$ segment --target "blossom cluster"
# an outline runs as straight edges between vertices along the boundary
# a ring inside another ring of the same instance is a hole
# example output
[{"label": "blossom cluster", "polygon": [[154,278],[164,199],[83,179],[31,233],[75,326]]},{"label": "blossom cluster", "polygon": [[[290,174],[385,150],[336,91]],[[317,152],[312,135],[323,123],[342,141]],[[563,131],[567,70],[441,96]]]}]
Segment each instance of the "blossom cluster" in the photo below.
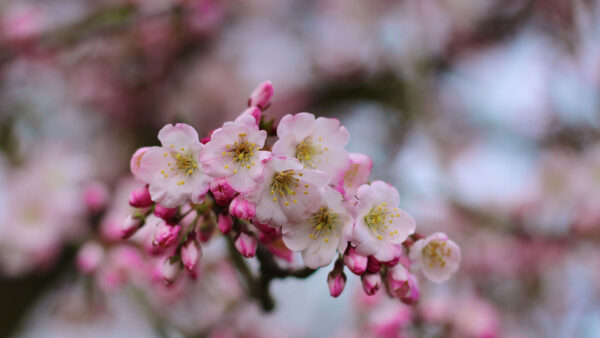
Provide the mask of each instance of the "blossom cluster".
[{"label": "blossom cluster", "polygon": [[349,152],[345,149],[351,136],[338,119],[318,117],[306,112],[284,116],[277,125],[263,115],[273,95],[273,85],[268,81],[259,85],[250,96],[247,109],[234,120],[225,123],[201,140],[194,127],[183,123],[165,125],[157,135],[161,145],[137,149],[131,160],[131,170],[135,178],[145,184],[131,193],[129,204],[137,209],[124,224],[122,237],[130,237],[144,226],[153,228],[152,250],[165,256],[161,274],[167,283],[175,281],[183,270],[195,276],[203,245],[215,236],[217,227],[243,257],[252,258],[262,246],[272,255],[289,260],[293,260],[293,252],[301,253],[304,265],[310,270],[328,266],[336,259],[328,280],[331,296],[336,297],[343,291],[346,280],[345,267],[361,278],[364,292],[372,296],[384,285],[389,294],[407,303],[414,303],[420,294],[415,272],[420,269],[429,280],[439,283],[445,281],[457,270],[460,259],[460,248],[443,233],[435,233],[427,237],[417,234],[415,220],[400,207],[400,197],[397,189],[382,180],[369,181],[372,162],[367,155]]}]

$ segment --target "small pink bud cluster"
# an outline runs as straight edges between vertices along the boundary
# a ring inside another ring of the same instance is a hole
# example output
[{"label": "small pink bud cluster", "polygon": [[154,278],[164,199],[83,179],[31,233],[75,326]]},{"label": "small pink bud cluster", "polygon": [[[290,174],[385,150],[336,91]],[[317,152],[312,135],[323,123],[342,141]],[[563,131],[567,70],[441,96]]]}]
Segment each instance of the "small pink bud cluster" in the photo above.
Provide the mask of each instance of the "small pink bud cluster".
[{"label": "small pink bud cluster", "polygon": [[[233,121],[226,122],[201,140],[193,127],[186,124],[167,125],[158,132],[159,146],[141,148],[133,155],[130,166],[133,176],[145,185],[131,192],[129,204],[137,210],[124,224],[123,237],[129,237],[146,224],[152,213],[158,221],[153,221],[153,250],[167,255],[162,267],[164,281],[173,282],[184,269],[193,275],[202,252],[199,245],[221,235],[230,243],[229,247],[247,259],[269,253],[288,261],[292,260],[294,252],[300,252],[305,267],[312,269],[327,266],[339,256],[327,280],[332,297],[338,297],[343,290],[346,282],[345,267],[361,278],[364,293],[374,296],[384,285],[389,295],[410,304],[418,299],[419,292],[417,278],[409,270],[412,266],[421,268],[426,277],[437,282],[447,279],[457,269],[460,258],[459,247],[440,233],[424,239],[415,233],[416,222],[408,213],[400,208],[399,192],[388,183],[376,180],[368,183],[373,162],[364,154],[350,153],[345,149],[350,137],[347,129],[336,119],[319,117],[306,113],[284,116],[277,125],[264,119],[263,113],[270,106],[274,86],[268,81],[259,85],[250,96],[247,108]],[[267,136],[276,136],[274,143],[266,142]]]}]

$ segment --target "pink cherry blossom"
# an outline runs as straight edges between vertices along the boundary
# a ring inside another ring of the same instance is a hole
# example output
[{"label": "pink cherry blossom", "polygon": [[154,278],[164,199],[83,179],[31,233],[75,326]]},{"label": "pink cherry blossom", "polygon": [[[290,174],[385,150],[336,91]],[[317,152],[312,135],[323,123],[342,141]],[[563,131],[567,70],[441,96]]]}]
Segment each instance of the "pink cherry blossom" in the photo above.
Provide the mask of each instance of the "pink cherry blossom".
[{"label": "pink cherry blossom", "polygon": [[374,272],[376,273],[367,273],[363,275],[362,275],[361,279],[363,287],[364,292],[368,295],[370,296],[375,294],[380,288],[382,284],[382,280],[381,276],[379,272]]},{"label": "pink cherry blossom", "polygon": [[175,243],[181,230],[181,226],[177,225],[173,226],[168,224],[162,219],[157,222],[155,229],[153,245],[160,247],[167,247]]},{"label": "pink cherry blossom", "polygon": [[242,232],[238,237],[234,243],[236,248],[244,257],[249,258],[254,257],[257,247],[257,242],[256,238],[252,236]]},{"label": "pink cherry blossom", "polygon": [[345,264],[354,274],[358,275],[362,275],[367,269],[368,257],[358,254],[354,248],[350,247],[344,255],[343,260]]},{"label": "pink cherry blossom", "polygon": [[350,161],[350,165],[347,171],[346,171],[338,185],[338,190],[343,193],[345,197],[349,199],[355,195],[360,186],[367,183],[373,164],[372,160],[366,155],[358,153],[349,153]]},{"label": "pink cherry blossom", "polygon": [[262,110],[264,110],[269,104],[274,92],[273,86],[270,81],[265,81],[260,84],[254,89],[249,98],[248,102],[248,106],[252,107],[256,106]]},{"label": "pink cherry blossom", "polygon": [[217,178],[212,181],[210,185],[210,190],[212,193],[216,203],[221,206],[226,206],[237,193],[227,182],[226,178]]},{"label": "pink cherry blossom", "polygon": [[138,188],[133,191],[130,196],[129,203],[132,207],[141,208],[149,207],[154,204],[151,198],[150,192],[147,186],[143,186]]},{"label": "pink cherry blossom", "polygon": [[440,283],[445,281],[450,278],[453,273],[458,269],[461,258],[460,248],[456,243],[449,239],[446,234],[439,232],[431,235],[423,239],[418,240],[411,248],[409,253],[411,261],[420,267],[426,277],[433,282]]},{"label": "pink cherry blossom", "polygon": [[161,204],[166,207],[171,208],[177,207],[190,200],[195,203],[199,203],[209,188],[210,178],[203,171],[198,161],[203,145],[199,142],[197,133],[190,125],[179,123],[174,126],[169,124],[161,129],[158,136],[162,146],[149,148],[141,159],[138,175],[141,180],[149,185],[149,190],[153,201]]},{"label": "pink cherry blossom", "polygon": [[347,278],[343,271],[343,264],[341,264],[341,261],[337,261],[333,269],[328,275],[327,281],[331,297],[337,298],[344,290]]},{"label": "pink cherry blossom", "polygon": [[373,255],[380,261],[388,261],[394,259],[398,250],[397,245],[405,241],[407,237],[415,231],[416,225],[414,219],[406,212],[398,208],[399,202],[399,195],[397,190],[387,183],[380,181],[375,181],[368,185],[362,185],[357,192],[356,218],[353,233],[353,242],[356,246],[357,252],[364,255]]},{"label": "pink cherry blossom", "polygon": [[150,148],[151,147],[143,147],[138,149],[137,149],[135,153],[132,155],[130,162],[130,170],[132,173],[135,179],[139,181],[144,181],[140,178],[139,173],[141,164],[141,160],[144,155]]},{"label": "pink cherry blossom", "polygon": [[401,264],[398,264],[388,269],[386,282],[388,291],[392,296],[400,299],[407,304],[411,304],[417,301],[419,296],[419,290],[417,280],[414,275],[411,274],[405,266]]},{"label": "pink cherry blossom", "polygon": [[272,150],[275,155],[297,158],[306,168],[322,170],[330,175],[332,179],[339,179],[350,165],[350,159],[345,147],[349,140],[349,134],[346,128],[341,125],[338,119],[320,117],[316,119],[314,115],[309,113],[300,113],[295,115],[287,115],[282,118],[278,126],[277,133],[279,139],[274,145]]},{"label": "pink cherry blossom", "polygon": [[297,160],[292,158],[278,157],[273,156],[265,161],[265,168],[259,185],[248,195],[248,199],[256,203],[256,218],[259,223],[268,224],[272,226],[281,226],[289,220],[301,220],[317,210],[322,205],[322,193],[320,189],[326,186],[329,181],[329,177],[325,172],[307,169]]},{"label": "pink cherry blossom", "polygon": [[217,224],[217,225],[219,229],[223,234],[227,234],[232,229],[233,225],[233,221],[232,216],[226,213],[220,213],[218,217]]},{"label": "pink cherry blossom", "polygon": [[142,224],[142,220],[132,215],[129,215],[122,224],[121,232],[121,236],[124,240],[130,237],[134,234],[135,234]]},{"label": "pink cherry blossom", "polygon": [[256,208],[255,203],[244,198],[240,195],[233,199],[229,206],[229,213],[233,216],[241,219],[248,220],[252,219],[256,213]]},{"label": "pink cherry blossom", "polygon": [[217,178],[224,177],[229,185],[235,190],[239,192],[246,192],[252,189],[256,185],[256,181],[260,176],[263,170],[263,163],[261,159],[267,156],[268,152],[259,150],[264,146],[267,135],[265,131],[259,130],[254,117],[247,115],[241,115],[233,122],[226,122],[222,127],[217,129],[212,133],[210,141],[206,144],[203,152],[200,157],[203,169],[208,175]]},{"label": "pink cherry blossom", "polygon": [[170,284],[174,283],[180,275],[181,271],[180,262],[172,259],[168,257],[163,263],[160,270],[161,276],[165,283]]},{"label": "pink cherry blossom", "polygon": [[194,271],[202,254],[202,250],[198,243],[194,240],[189,240],[186,244],[181,247],[181,259],[184,266],[188,271]]},{"label": "pink cherry blossom", "polygon": [[338,191],[330,187],[324,187],[323,196],[321,206],[314,212],[299,220],[290,220],[282,226],[283,241],[290,250],[295,251],[301,251],[305,265],[314,269],[320,267],[329,265],[334,257],[337,249],[340,253],[344,253],[350,236],[353,220],[349,213],[341,195]]}]

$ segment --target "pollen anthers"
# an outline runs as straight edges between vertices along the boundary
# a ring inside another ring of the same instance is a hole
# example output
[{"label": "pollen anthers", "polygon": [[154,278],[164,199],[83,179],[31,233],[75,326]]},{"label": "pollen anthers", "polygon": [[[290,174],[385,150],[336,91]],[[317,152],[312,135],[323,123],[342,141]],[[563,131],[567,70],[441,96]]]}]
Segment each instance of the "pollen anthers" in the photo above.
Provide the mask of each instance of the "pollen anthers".
[{"label": "pollen anthers", "polygon": [[452,250],[451,248],[446,248],[446,241],[436,239],[431,241],[424,247],[422,252],[425,257],[430,268],[438,265],[443,268],[446,264],[446,258],[450,257]]},{"label": "pollen anthers", "polygon": [[344,181],[348,186],[352,186],[354,180],[358,174],[358,172],[360,165],[358,164],[352,164],[348,170],[345,174],[344,179]]},{"label": "pollen anthers", "polygon": [[[239,140],[232,145],[226,145],[226,151],[221,154],[224,156],[231,156],[234,163],[240,167],[244,168],[249,169],[257,164],[253,160],[254,156],[254,152],[260,150],[259,146],[252,142],[250,142],[246,139],[247,135],[246,133],[238,133]],[[234,169],[234,172],[237,172],[237,169]]]},{"label": "pollen anthers", "polygon": [[[186,149],[184,147],[180,147],[177,151],[165,152],[164,155],[166,157],[170,156],[174,161],[174,166],[172,162],[167,162],[168,168],[168,172],[161,170],[161,174],[163,174],[164,178],[168,178],[170,173],[171,174],[176,176],[180,174],[185,177],[192,175],[198,167],[197,161],[191,152],[186,152]],[[183,185],[186,183],[182,180],[177,182],[177,185]],[[175,149],[175,146],[171,144],[171,148]]]},{"label": "pollen anthers", "polygon": [[[293,170],[284,170],[284,171],[276,173],[273,178],[271,186],[270,194],[273,195],[273,202],[277,202],[279,197],[285,199],[285,206],[289,205],[289,201],[286,199],[290,196],[294,196],[297,194],[295,189],[300,188],[300,179],[294,175],[302,176],[302,173],[298,173]],[[293,198],[292,202],[297,204],[297,200]],[[308,190],[303,193],[308,194]],[[306,184],[305,187],[309,187]]]},{"label": "pollen anthers", "polygon": [[371,209],[369,213],[364,217],[364,221],[368,226],[376,235],[379,240],[383,240],[382,234],[389,234],[389,236],[394,236],[399,232],[396,230],[391,230],[389,225],[393,223],[392,218],[396,217],[400,217],[400,214],[398,213],[399,209],[395,208],[391,211],[387,208],[387,204],[384,202]]},{"label": "pollen anthers", "polygon": [[[312,137],[308,137],[296,146],[296,158],[303,164],[307,167],[314,169],[318,168],[317,167],[314,162],[315,160],[315,156],[320,155],[328,149],[320,145],[315,145],[313,142]],[[319,137],[319,141],[323,141],[321,137]],[[316,160],[320,163],[322,161]]]},{"label": "pollen anthers", "polygon": [[337,213],[332,212],[329,208],[325,207],[321,207],[316,213],[312,214],[309,220],[310,224],[313,226],[313,230],[309,237],[314,240],[321,238],[323,238],[324,243],[328,243],[330,237],[333,232],[336,238],[339,236],[335,231],[339,224],[339,218]]}]

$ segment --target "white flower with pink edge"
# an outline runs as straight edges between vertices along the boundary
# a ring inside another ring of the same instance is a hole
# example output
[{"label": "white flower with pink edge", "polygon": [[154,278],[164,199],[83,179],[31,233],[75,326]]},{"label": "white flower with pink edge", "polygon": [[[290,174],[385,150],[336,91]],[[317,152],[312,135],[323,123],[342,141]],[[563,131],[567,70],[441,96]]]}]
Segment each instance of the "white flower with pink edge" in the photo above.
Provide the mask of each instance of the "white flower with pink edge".
[{"label": "white flower with pink edge", "polygon": [[291,220],[284,224],[282,228],[283,241],[290,250],[295,251],[301,251],[304,263],[308,267],[313,269],[329,265],[334,257],[337,249],[342,254],[345,252],[348,240],[351,235],[353,220],[348,211],[341,194],[331,187],[325,187],[323,193],[323,198],[320,208],[302,220]]},{"label": "white flower with pink edge", "polygon": [[324,172],[304,168],[297,159],[272,156],[264,161],[265,166],[261,181],[257,187],[248,195],[248,199],[256,204],[256,218],[259,223],[267,224],[273,227],[284,225],[289,220],[302,220],[315,211],[321,206],[322,196],[321,188],[325,187],[331,178]]},{"label": "white flower with pink edge", "polygon": [[153,201],[169,208],[175,208],[190,200],[195,203],[200,202],[209,188],[210,178],[203,172],[201,167],[198,163],[198,158],[202,150],[203,146],[199,141],[198,135],[194,128],[186,124],[179,123],[174,126],[170,124],[163,127],[157,136],[162,146],[149,148],[142,156],[136,178],[148,184],[151,197]]},{"label": "white flower with pink edge", "polygon": [[253,116],[244,114],[232,122],[226,122],[222,127],[215,130],[211,136],[211,140],[206,144],[200,159],[204,171],[209,175],[216,178],[226,178],[228,184],[235,190],[239,192],[248,192],[254,187],[263,170],[263,164],[261,160],[267,157],[269,153],[260,150],[264,145],[267,135],[266,131],[259,129]]},{"label": "white flower with pink edge", "polygon": [[404,242],[410,234],[414,233],[416,226],[414,219],[406,212],[398,208],[399,202],[399,193],[394,187],[382,181],[375,181],[368,185],[362,185],[357,192],[356,216],[352,239],[358,253],[365,255],[373,255],[380,261],[388,261],[397,257],[398,245]]},{"label": "white flower with pink edge", "polygon": [[461,258],[460,248],[456,243],[449,239],[445,233],[437,232],[423,239],[416,241],[410,249],[409,257],[412,263],[420,267],[424,275],[430,280],[437,283],[441,283],[449,279],[454,272],[458,269]]},{"label": "white flower with pink edge", "polygon": [[285,115],[278,124],[277,133],[279,139],[274,145],[272,151],[275,155],[297,158],[306,168],[322,170],[330,175],[332,179],[339,179],[350,165],[350,159],[345,147],[349,141],[349,134],[346,128],[341,125],[338,119],[320,117],[316,119],[314,115],[309,113],[300,113],[293,115]]}]

